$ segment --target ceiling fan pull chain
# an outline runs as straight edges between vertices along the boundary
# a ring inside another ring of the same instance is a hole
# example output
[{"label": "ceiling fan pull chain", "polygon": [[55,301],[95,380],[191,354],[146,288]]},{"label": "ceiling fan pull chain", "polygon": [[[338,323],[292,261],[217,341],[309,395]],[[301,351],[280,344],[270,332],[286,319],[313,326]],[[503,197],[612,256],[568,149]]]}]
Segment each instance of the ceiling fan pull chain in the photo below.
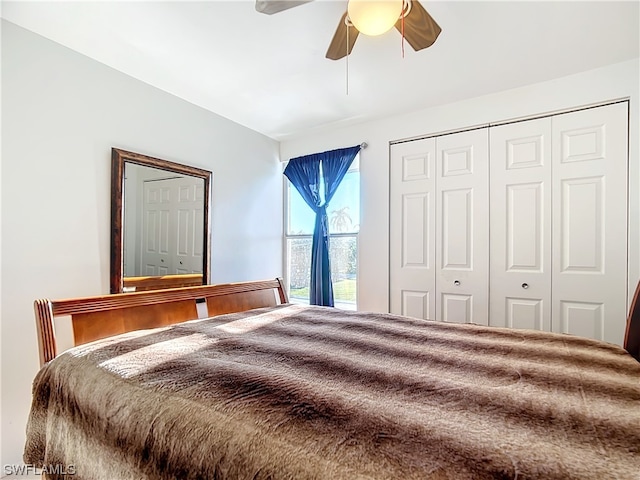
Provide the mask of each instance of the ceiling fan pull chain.
[{"label": "ceiling fan pull chain", "polygon": [[401,20],[401,45],[402,57],[404,60],[405,54],[404,46],[405,40],[405,36],[404,31],[405,23],[404,18],[405,20],[405,15],[402,15]]},{"label": "ceiling fan pull chain", "polygon": [[347,22],[348,16],[346,20],[345,18],[345,22],[347,26],[346,37],[346,94],[348,97],[349,91],[349,23]]},{"label": "ceiling fan pull chain", "polygon": [[405,17],[410,13],[412,5],[411,0],[403,0],[403,6],[401,14],[401,42],[402,58],[404,58],[404,54],[405,50],[404,51],[405,41]]}]

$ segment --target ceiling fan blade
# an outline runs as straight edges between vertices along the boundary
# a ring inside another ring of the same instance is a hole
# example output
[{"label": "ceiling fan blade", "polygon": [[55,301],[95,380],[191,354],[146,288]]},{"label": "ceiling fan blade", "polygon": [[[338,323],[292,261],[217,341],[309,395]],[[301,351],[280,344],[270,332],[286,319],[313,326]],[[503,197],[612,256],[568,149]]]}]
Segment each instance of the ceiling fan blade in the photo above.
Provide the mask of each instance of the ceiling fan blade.
[{"label": "ceiling fan blade", "polygon": [[314,0],[256,0],[255,8],[258,12],[270,15],[276,13],[313,1]]},{"label": "ceiling fan blade", "polygon": [[[404,19],[404,37],[413,49],[417,51],[431,46],[436,40],[441,31],[441,28],[424,8],[417,0],[413,0],[410,12]],[[402,18],[395,25],[396,29],[402,33]]]},{"label": "ceiling fan blade", "polygon": [[[341,18],[330,45],[326,54],[326,58],[334,60],[337,60],[344,57],[349,53],[350,54],[352,50],[359,32],[355,27],[346,25],[345,20],[347,16],[347,12],[341,17]],[[348,33],[349,41],[348,52],[347,50],[347,31]]]}]

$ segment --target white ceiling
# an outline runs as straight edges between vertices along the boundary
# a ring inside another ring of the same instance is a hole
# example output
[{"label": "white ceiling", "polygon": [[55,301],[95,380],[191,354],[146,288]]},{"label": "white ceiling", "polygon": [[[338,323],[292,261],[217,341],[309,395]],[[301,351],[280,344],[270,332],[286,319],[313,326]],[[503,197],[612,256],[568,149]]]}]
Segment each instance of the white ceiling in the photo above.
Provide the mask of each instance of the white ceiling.
[{"label": "white ceiling", "polygon": [[132,76],[275,139],[287,139],[316,128],[362,121],[450,102],[529,84],[639,57],[640,1],[613,2],[429,1],[420,1],[443,30],[433,47],[415,53],[407,43],[403,59],[400,35],[395,29],[380,37],[359,36],[348,62],[348,94],[346,60],[330,61],[324,56],[342,13],[346,10],[346,1],[318,0],[270,16],[255,12],[253,0],[223,1],[158,1],[62,2],[2,1],[2,17]]}]

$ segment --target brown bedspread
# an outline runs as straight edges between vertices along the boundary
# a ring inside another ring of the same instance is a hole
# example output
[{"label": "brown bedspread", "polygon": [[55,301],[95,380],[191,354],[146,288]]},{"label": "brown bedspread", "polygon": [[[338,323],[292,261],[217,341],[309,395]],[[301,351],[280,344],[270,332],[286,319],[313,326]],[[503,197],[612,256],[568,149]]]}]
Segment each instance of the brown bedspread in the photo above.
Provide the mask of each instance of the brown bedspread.
[{"label": "brown bedspread", "polygon": [[640,364],[618,346],[565,335],[431,322],[381,314],[365,314],[326,308],[287,305],[202,320],[162,329],[134,333],[77,347],[47,364],[36,376],[24,457],[25,463],[74,464],[77,479],[427,479],[431,480],[500,479],[640,479]]}]

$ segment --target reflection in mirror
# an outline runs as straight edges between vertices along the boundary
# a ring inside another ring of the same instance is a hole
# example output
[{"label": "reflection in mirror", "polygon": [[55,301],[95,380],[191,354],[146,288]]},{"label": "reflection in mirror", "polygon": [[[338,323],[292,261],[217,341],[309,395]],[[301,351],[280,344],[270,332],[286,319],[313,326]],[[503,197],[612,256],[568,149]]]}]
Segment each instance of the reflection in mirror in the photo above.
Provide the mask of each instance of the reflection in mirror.
[{"label": "reflection in mirror", "polygon": [[154,168],[129,163],[125,165],[123,245],[124,253],[124,277],[158,276],[195,273],[203,274],[204,179],[177,174]]},{"label": "reflection in mirror", "polygon": [[113,148],[112,153],[112,260],[111,293],[207,284],[209,276],[208,219],[211,172]]}]

